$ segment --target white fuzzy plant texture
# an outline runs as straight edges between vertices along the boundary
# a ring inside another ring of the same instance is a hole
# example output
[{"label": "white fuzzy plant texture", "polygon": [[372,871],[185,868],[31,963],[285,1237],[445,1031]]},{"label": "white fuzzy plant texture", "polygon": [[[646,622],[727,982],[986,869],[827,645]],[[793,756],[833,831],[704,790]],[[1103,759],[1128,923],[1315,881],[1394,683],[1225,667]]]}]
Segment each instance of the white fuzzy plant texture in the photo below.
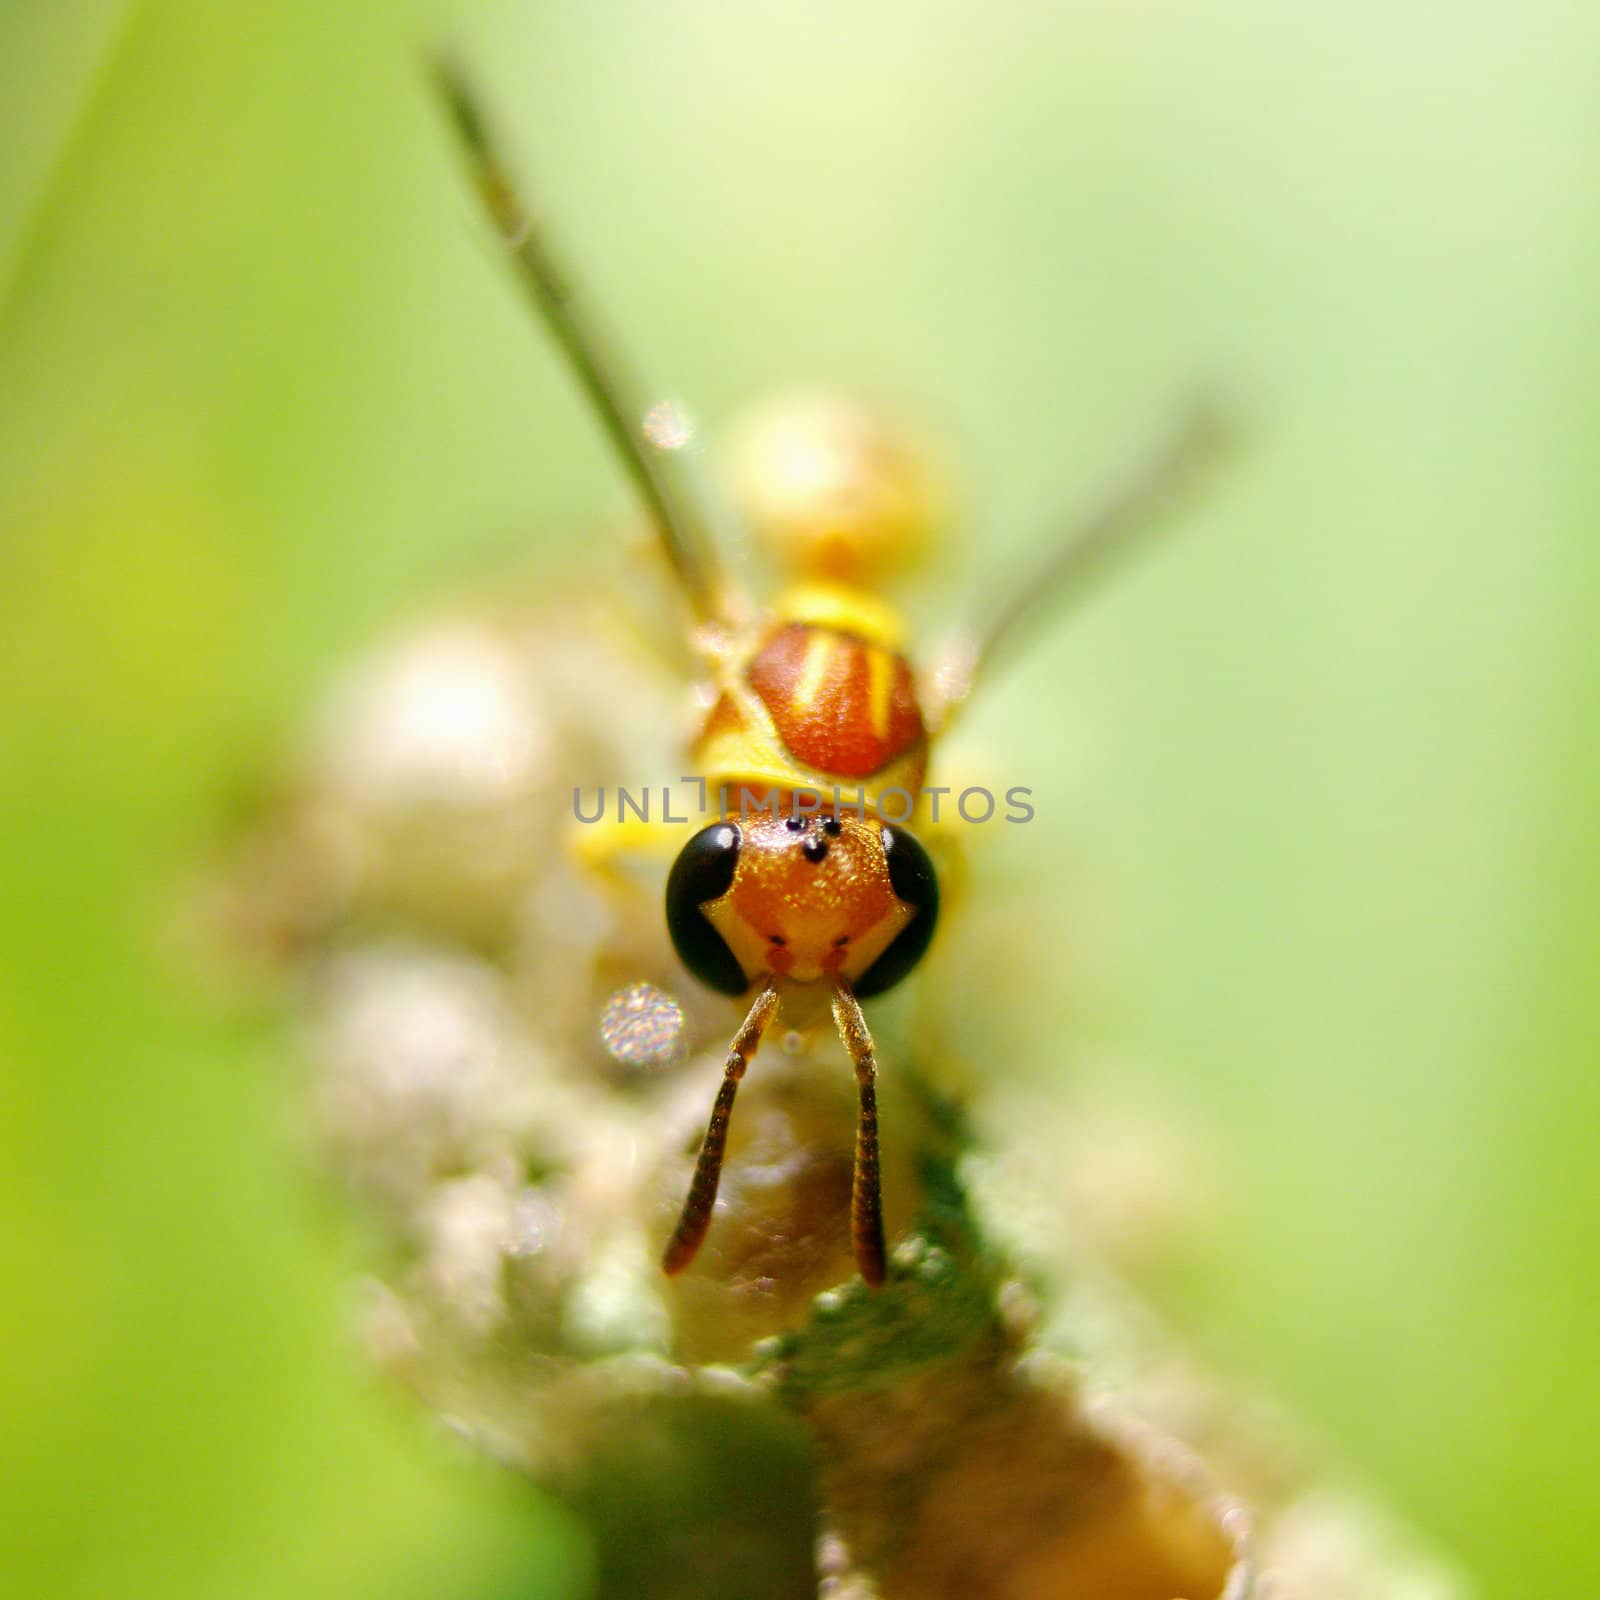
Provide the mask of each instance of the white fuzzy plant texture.
[{"label": "white fuzzy plant texture", "polygon": [[[376,1361],[485,1449],[551,1487],[592,1516],[600,1594],[1008,1597],[1095,1594],[1105,1600],[1459,1600],[1462,1585],[1362,1495],[1334,1488],[1286,1433],[1198,1373],[1109,1271],[1122,1233],[1095,1234],[1095,1216],[1136,1217],[1142,1242],[1186,1209],[1149,1203],[1139,1151],[1172,1135],[1084,1104],[1062,1119],[1083,1147],[1126,1151],[1089,1193],[1054,1192],[1064,1152],[970,1152],[939,1120],[963,1074],[917,1034],[915,1001],[884,1029],[885,1157],[902,1238],[886,1290],[865,1292],[830,1221],[849,1158],[851,1075],[823,1044],[788,1038],[762,1053],[742,1093],[725,1190],[702,1263],[670,1283],[657,1266],[731,1024],[726,1003],[689,983],[666,944],[659,903],[664,862],[594,875],[570,851],[572,790],[676,776],[692,707],[666,663],[598,597],[521,604],[515,594],[424,623],[374,648],[330,688],[261,819],[210,887],[209,918],[276,980],[301,1022],[308,1122],[320,1158],[354,1194],[381,1238],[363,1299],[363,1336]],[[923,983],[957,984],[956,952]],[[928,1171],[949,1186],[943,1222]],[[951,1517],[951,1503],[983,1505],[982,1517]]]}]

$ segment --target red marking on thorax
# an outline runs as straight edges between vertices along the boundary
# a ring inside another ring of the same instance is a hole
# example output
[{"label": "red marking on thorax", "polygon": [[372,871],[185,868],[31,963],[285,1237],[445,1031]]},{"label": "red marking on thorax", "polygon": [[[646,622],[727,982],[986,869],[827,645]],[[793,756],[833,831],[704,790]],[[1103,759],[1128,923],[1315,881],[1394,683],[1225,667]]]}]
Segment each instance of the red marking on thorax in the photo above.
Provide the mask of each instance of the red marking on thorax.
[{"label": "red marking on thorax", "polygon": [[903,656],[851,634],[798,622],[781,626],[748,664],[748,682],[765,705],[785,746],[799,762],[820,772],[852,779],[868,778],[923,740],[924,728],[912,673]]}]

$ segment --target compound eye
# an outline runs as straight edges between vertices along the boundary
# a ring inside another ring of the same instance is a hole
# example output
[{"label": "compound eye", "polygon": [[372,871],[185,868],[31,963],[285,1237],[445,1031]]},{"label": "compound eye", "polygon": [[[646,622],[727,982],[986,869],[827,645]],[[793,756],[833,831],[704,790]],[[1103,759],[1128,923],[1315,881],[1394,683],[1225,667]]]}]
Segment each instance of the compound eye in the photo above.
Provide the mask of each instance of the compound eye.
[{"label": "compound eye", "polygon": [[669,875],[666,891],[666,916],[669,933],[680,960],[695,977],[713,989],[731,995],[743,994],[753,980],[745,974],[730,948],[703,913],[702,906],[725,895],[732,883],[742,843],[740,830],[735,824],[716,822],[691,837],[678,856]]},{"label": "compound eye", "polygon": [[917,839],[905,829],[892,824],[882,824],[880,834],[894,895],[915,912],[900,932],[853,986],[858,997],[871,997],[894,987],[919,963],[930,943],[937,923],[939,900],[937,877],[930,857]]}]

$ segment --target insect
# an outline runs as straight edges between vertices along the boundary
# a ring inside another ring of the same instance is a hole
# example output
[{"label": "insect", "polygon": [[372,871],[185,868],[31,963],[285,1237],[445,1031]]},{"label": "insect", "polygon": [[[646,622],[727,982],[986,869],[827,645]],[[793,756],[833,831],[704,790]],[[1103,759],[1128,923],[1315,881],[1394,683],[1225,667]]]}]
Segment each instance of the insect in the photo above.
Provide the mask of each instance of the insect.
[{"label": "insect", "polygon": [[933,673],[920,679],[902,649],[903,626],[876,586],[918,530],[892,510],[853,507],[824,495],[786,532],[781,548],[794,580],[768,609],[754,610],[727,584],[705,516],[656,444],[641,390],[584,312],[539,223],[521,198],[469,83],[452,63],[438,64],[442,96],[513,270],[559,347],[641,499],[684,600],[716,692],[692,752],[708,791],[756,805],[698,830],[679,851],[665,889],[667,928],[684,966],[702,983],[749,1004],[731,1045],[687,1196],[662,1261],[669,1275],[689,1266],[710,1228],[737,1088],[781,1006],[825,995],[859,1083],[850,1229],[858,1271],[869,1286],[884,1282],[887,1260],[880,1194],[875,1049],[861,1003],[903,981],[927,951],[939,917],[939,887],[933,861],[913,829],[888,816],[890,793],[916,801],[924,787],[930,752],[973,687],[1040,618],[1135,541],[1219,445],[1221,426],[1210,406],[1196,405],[1133,476],[1050,540],[1044,560],[949,647]]}]

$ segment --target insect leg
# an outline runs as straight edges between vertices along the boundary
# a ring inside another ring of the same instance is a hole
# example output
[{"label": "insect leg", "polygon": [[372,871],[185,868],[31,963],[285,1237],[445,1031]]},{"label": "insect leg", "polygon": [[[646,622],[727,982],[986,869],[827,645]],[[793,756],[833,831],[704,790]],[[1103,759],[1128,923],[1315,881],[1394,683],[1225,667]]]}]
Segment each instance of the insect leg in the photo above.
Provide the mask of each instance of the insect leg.
[{"label": "insect leg", "polygon": [[1192,487],[1204,469],[1224,453],[1231,439],[1226,419],[1213,404],[1202,401],[1192,405],[1158,448],[1121,483],[1052,539],[1049,551],[969,633],[946,652],[945,661],[936,668],[932,688],[934,722],[944,723],[981,677],[992,673],[1039,624],[1063,605],[1074,602],[1109,566],[1149,534]]},{"label": "insect leg", "polygon": [[569,842],[573,857],[583,866],[601,874],[614,872],[621,863],[634,859],[670,863],[689,834],[681,821],[668,822],[653,818],[648,820],[630,816],[625,818],[606,818],[570,829]]},{"label": "insect leg", "polygon": [[863,1280],[873,1287],[882,1283],[886,1273],[886,1252],[882,1216],[877,1111],[875,1085],[876,1067],[873,1040],[860,1006],[846,979],[835,976],[832,1009],[842,1039],[855,1067],[859,1091],[859,1111],[852,1196],[852,1235],[856,1261]]},{"label": "insect leg", "polygon": [[662,459],[642,433],[643,409],[618,357],[584,313],[540,226],[516,189],[471,86],[455,64],[440,58],[434,66],[444,103],[473,168],[482,201],[507,250],[520,283],[560,347],[655,525],[664,553],[700,624],[719,621],[723,613],[719,575],[705,520],[669,476]]},{"label": "insect leg", "polygon": [[737,1088],[778,1006],[776,982],[769,980],[758,995],[734,1039],[725,1063],[724,1078],[718,1093],[687,1196],[676,1227],[662,1260],[666,1274],[675,1275],[690,1265],[708,1230],[719,1183],[728,1128]]}]

